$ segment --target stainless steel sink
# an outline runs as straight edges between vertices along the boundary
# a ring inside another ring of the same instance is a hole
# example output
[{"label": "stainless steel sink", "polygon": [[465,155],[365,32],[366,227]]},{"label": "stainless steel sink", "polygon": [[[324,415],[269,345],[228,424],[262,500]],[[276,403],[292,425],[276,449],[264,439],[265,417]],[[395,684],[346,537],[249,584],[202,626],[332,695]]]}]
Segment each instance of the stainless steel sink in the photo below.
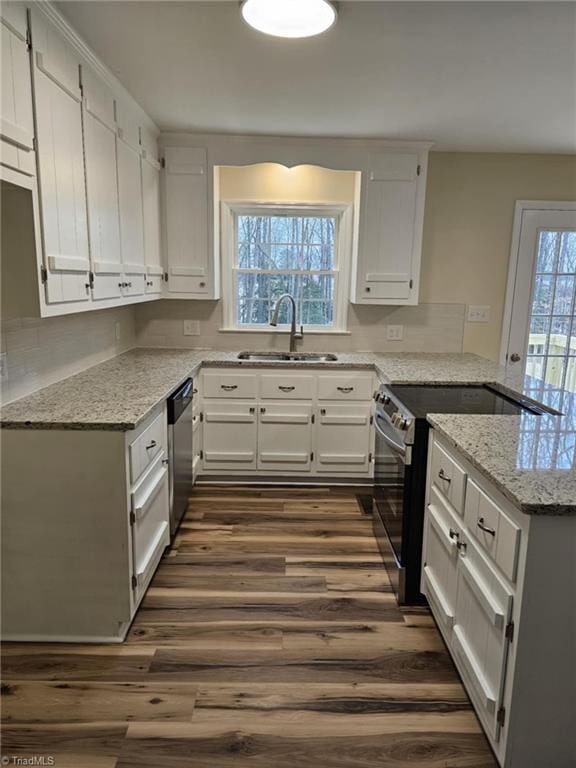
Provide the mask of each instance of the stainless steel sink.
[{"label": "stainless steel sink", "polygon": [[261,362],[334,362],[338,360],[337,356],[333,354],[311,353],[299,353],[259,352],[247,352],[245,351],[238,354],[238,360]]}]

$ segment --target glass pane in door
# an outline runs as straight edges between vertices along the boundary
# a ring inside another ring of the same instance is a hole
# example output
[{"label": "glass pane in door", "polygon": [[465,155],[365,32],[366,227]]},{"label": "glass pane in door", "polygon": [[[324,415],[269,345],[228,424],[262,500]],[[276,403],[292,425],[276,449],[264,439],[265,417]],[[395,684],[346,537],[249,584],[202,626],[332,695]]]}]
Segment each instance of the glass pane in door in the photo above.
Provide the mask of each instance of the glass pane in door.
[{"label": "glass pane in door", "polygon": [[526,373],[555,388],[576,392],[576,230],[539,230],[538,247],[531,299],[531,311],[526,362]]}]

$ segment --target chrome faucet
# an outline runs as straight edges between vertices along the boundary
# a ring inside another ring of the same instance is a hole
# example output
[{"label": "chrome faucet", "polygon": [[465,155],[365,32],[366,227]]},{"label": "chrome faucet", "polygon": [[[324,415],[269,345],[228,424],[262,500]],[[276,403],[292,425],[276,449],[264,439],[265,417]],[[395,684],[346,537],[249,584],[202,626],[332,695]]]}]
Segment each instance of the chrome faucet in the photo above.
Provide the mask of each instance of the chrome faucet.
[{"label": "chrome faucet", "polygon": [[303,339],[303,327],[301,324],[299,333],[296,330],[296,304],[292,294],[285,293],[278,298],[274,306],[270,323],[271,326],[276,327],[278,323],[278,319],[280,307],[283,300],[287,299],[291,302],[292,308],[292,316],[290,336],[290,343],[289,352],[296,352],[296,341]]}]

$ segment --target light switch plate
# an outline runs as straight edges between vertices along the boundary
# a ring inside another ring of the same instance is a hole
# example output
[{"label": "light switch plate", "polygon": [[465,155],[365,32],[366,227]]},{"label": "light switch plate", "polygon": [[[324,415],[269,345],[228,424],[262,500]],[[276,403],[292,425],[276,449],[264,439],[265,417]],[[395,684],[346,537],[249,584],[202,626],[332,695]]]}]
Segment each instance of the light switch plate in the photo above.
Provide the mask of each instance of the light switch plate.
[{"label": "light switch plate", "polygon": [[386,336],[387,340],[401,341],[403,338],[404,325],[386,325]]},{"label": "light switch plate", "polygon": [[486,305],[468,305],[467,322],[480,322],[484,323],[489,322],[490,318],[490,306]]},{"label": "light switch plate", "polygon": [[183,320],[183,335],[190,336],[200,336],[200,326],[198,320]]}]

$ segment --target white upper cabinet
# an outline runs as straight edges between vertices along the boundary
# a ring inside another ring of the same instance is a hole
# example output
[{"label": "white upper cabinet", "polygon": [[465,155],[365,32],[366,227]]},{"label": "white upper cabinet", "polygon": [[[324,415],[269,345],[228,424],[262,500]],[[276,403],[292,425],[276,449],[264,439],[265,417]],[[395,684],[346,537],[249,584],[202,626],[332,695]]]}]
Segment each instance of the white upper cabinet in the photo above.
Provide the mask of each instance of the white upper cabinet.
[{"label": "white upper cabinet", "polygon": [[142,188],[144,251],[146,270],[146,280],[145,289],[147,294],[158,294],[162,292],[163,276],[164,272],[161,255],[160,212],[160,164],[158,160],[157,136],[145,128],[141,128],[141,182]]},{"label": "white upper cabinet", "polygon": [[364,180],[360,211],[359,249],[354,267],[351,299],[352,303],[375,304],[416,304],[418,300],[418,291],[425,177],[422,160],[417,152],[385,152],[370,156],[369,167]]},{"label": "white upper cabinet", "polygon": [[84,134],[90,253],[93,273],[92,296],[95,301],[117,298],[121,295],[121,282],[122,264],[120,242],[119,204],[117,174],[116,133],[114,110],[114,96],[112,92],[99,76],[83,64],[81,70],[84,111]]},{"label": "white upper cabinet", "polygon": [[65,38],[38,13],[32,13],[32,30],[34,42],[34,81],[40,202],[45,266],[47,271],[46,303],[82,303],[90,300],[88,231],[84,167],[81,95],[79,77],[79,57]]},{"label": "white upper cabinet", "polygon": [[30,65],[28,50],[28,27],[26,5],[18,2],[3,2],[0,7],[1,57],[1,95],[0,135],[2,140],[0,147],[2,164],[28,175],[35,175],[34,144],[34,133]]},{"label": "white upper cabinet", "polygon": [[168,279],[167,290],[173,298],[190,297],[201,299],[216,299],[212,255],[208,240],[208,199],[207,152],[205,148],[167,147],[165,151],[165,192],[164,207],[166,234],[166,255]]},{"label": "white upper cabinet", "polygon": [[117,101],[118,140],[117,145],[118,183],[120,206],[121,251],[124,277],[122,288],[124,295],[134,296],[143,294],[145,289],[144,223],[140,159],[140,145],[138,119],[133,110],[122,101]]}]

